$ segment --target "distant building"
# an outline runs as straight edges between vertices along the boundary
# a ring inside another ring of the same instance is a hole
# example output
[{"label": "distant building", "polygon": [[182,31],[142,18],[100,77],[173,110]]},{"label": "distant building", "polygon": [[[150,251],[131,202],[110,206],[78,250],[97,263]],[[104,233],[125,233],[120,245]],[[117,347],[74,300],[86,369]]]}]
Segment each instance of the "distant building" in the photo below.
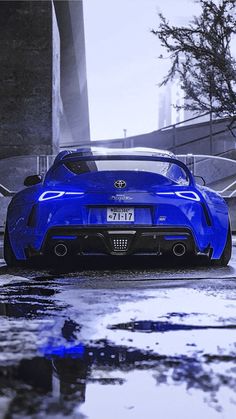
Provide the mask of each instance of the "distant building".
[{"label": "distant building", "polygon": [[[178,75],[172,80],[174,81],[169,82],[164,86],[160,90],[159,102],[158,111],[158,127],[159,129],[169,125],[173,125],[197,116],[197,114],[191,111],[176,107],[182,107],[186,102],[184,91],[181,87],[180,81]],[[189,121],[189,122],[183,124],[198,123],[208,121],[209,117],[207,116],[197,118],[194,122]]]}]

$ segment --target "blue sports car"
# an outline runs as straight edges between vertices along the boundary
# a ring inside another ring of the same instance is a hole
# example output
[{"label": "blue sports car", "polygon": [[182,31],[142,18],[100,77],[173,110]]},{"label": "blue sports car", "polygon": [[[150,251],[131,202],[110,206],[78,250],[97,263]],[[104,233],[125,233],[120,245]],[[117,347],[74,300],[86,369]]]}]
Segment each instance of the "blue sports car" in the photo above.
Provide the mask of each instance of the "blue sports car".
[{"label": "blue sports car", "polygon": [[38,256],[60,260],[83,255],[114,255],[118,256],[131,255],[169,255],[174,259],[190,256],[206,255],[206,260],[215,261],[217,265],[226,266],[230,260],[232,243],[228,208],[223,198],[209,188],[197,185],[193,176],[185,164],[179,160],[170,152],[145,148],[116,149],[96,148],[82,148],[75,151],[61,151],[43,179],[37,175],[26,177],[25,183],[26,188],[14,196],[8,209],[4,245],[4,255],[7,265],[11,266]]}]

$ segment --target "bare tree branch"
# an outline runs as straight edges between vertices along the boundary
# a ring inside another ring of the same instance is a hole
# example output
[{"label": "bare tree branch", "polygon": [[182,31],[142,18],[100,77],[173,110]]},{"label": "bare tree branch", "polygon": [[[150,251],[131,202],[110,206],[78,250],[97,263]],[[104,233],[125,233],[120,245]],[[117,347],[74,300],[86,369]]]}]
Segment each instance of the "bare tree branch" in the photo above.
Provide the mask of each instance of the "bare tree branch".
[{"label": "bare tree branch", "polygon": [[200,114],[203,111],[211,111],[218,115],[230,116],[236,114],[236,62],[231,53],[230,46],[232,41],[232,37],[236,34],[236,4],[235,0],[218,0],[218,2],[211,0],[197,0],[201,7],[201,12],[199,16],[194,16],[188,26],[172,26],[162,14],[159,14],[160,23],[157,29],[150,31],[158,37],[162,45],[166,50],[170,57],[171,63],[170,69],[160,84],[165,85],[177,76],[185,95],[186,102],[182,107]]}]

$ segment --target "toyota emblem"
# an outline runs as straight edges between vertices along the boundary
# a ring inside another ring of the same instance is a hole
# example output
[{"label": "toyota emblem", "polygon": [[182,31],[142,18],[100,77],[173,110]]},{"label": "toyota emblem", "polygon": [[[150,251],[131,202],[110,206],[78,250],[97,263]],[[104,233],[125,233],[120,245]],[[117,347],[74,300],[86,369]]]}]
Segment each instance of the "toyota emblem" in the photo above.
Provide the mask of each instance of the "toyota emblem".
[{"label": "toyota emblem", "polygon": [[126,182],[123,180],[117,180],[116,182],[115,180],[114,186],[119,189],[125,188],[126,186]]}]

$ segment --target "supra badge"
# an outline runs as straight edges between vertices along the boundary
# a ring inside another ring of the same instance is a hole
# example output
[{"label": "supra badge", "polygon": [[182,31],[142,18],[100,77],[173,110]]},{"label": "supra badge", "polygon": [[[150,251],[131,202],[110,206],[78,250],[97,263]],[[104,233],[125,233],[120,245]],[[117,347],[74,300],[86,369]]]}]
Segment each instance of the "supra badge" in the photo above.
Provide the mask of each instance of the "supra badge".
[{"label": "supra badge", "polygon": [[126,182],[123,180],[117,180],[116,182],[115,180],[114,186],[119,189],[122,189],[126,187]]},{"label": "supra badge", "polygon": [[112,196],[111,195],[111,199],[115,201],[128,201],[133,200],[133,198],[129,196],[122,194],[117,194]]}]

